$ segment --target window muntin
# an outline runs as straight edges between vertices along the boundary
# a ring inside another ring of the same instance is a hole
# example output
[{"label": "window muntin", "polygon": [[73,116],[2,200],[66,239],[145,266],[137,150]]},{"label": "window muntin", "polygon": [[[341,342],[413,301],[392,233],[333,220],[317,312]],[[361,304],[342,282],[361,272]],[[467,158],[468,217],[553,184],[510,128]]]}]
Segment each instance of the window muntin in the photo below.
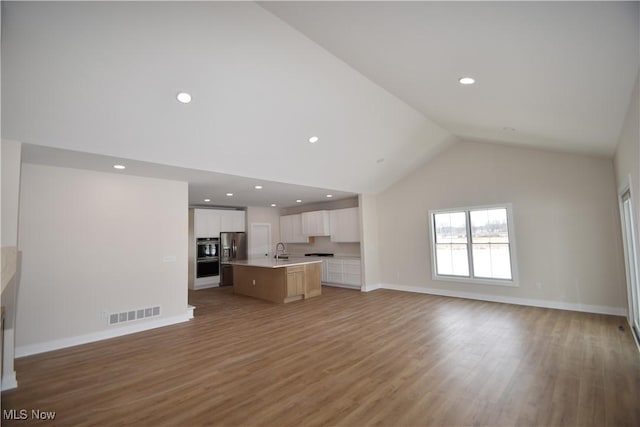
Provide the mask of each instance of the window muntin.
[{"label": "window muntin", "polygon": [[505,284],[512,284],[514,280],[513,267],[514,263],[513,238],[511,231],[511,218],[510,205],[455,209],[430,213],[431,227],[433,236],[432,242],[434,278],[457,279]]}]

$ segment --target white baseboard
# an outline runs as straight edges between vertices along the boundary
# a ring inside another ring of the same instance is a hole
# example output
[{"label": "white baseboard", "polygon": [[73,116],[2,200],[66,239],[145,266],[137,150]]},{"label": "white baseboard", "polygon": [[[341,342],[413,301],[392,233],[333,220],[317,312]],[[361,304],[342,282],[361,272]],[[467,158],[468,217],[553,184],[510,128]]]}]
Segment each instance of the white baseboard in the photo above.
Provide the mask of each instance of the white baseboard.
[{"label": "white baseboard", "polygon": [[340,284],[334,283],[322,282],[321,285],[324,286],[337,287],[349,289],[360,290],[361,288],[361,286],[356,285]]},{"label": "white baseboard", "polygon": [[368,284],[370,285],[365,285],[361,287],[361,291],[364,292],[368,292],[383,288],[381,284]]},{"label": "white baseboard", "polygon": [[122,336],[130,334],[189,321],[193,316],[193,310],[187,308],[184,314],[151,320],[120,327],[113,327],[112,329],[104,330],[94,333],[60,339],[43,343],[33,344],[16,347],[15,352],[15,357],[18,358],[60,349]]},{"label": "white baseboard", "polygon": [[14,389],[18,387],[15,370],[11,372],[3,374],[1,380],[1,390],[4,391]]},{"label": "white baseboard", "polygon": [[192,305],[188,305],[187,307],[187,311],[189,320],[193,319],[194,317],[194,312],[196,307]]},{"label": "white baseboard", "polygon": [[207,284],[203,284],[197,285],[199,284],[194,284],[194,287],[191,289],[194,290],[199,290],[213,288],[219,287],[219,283],[211,283]]},{"label": "white baseboard", "polygon": [[494,302],[557,309],[611,315],[626,316],[627,312],[625,308],[574,303],[558,301],[543,300],[513,297],[464,292],[442,289],[412,286],[389,284],[381,284],[380,287],[386,289],[427,294],[451,297],[455,297]]}]

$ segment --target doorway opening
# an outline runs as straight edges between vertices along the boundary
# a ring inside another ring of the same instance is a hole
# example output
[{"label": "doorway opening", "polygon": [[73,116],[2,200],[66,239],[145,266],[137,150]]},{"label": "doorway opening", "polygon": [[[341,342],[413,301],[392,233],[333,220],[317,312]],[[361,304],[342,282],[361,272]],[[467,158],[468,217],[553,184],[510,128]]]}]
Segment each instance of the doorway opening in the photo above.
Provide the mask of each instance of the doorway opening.
[{"label": "doorway opening", "polygon": [[271,223],[251,223],[251,233],[249,237],[249,258],[269,258],[271,254]]},{"label": "doorway opening", "polygon": [[640,349],[640,282],[638,279],[638,259],[637,255],[638,246],[632,196],[630,185],[620,193],[620,207],[622,226],[625,265],[627,285],[627,292],[629,304],[629,319],[636,341]]}]

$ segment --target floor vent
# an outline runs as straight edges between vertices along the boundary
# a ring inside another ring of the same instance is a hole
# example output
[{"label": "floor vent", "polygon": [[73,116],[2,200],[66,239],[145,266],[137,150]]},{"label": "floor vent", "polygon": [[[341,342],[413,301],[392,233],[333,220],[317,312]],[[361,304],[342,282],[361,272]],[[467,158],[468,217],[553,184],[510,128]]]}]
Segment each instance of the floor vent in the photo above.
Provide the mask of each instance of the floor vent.
[{"label": "floor vent", "polygon": [[144,308],[116,313],[111,313],[108,318],[109,320],[109,325],[113,325],[154,317],[160,316],[161,313],[160,306],[155,306],[151,307]]}]

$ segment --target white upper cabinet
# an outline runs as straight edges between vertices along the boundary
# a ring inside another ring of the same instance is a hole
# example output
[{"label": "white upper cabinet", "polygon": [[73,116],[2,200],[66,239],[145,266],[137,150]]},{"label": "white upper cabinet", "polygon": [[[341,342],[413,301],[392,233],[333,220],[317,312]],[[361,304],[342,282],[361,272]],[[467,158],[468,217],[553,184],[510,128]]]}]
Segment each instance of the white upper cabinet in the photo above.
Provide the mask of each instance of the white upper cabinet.
[{"label": "white upper cabinet", "polygon": [[330,218],[329,211],[325,210],[320,211],[306,212],[301,214],[302,218],[302,234],[308,236],[328,236],[331,234],[330,225]]},{"label": "white upper cabinet", "polygon": [[359,208],[354,208],[340,209],[330,211],[331,239],[332,242],[360,242],[360,231]]},{"label": "white upper cabinet", "polygon": [[245,211],[224,210],[206,209],[194,209],[194,232],[195,238],[204,238],[219,237],[220,232],[241,232],[245,231]]},{"label": "white upper cabinet", "polygon": [[220,232],[242,232],[246,231],[245,226],[245,211],[228,210],[228,211],[220,210],[222,211],[218,211],[220,214]]},{"label": "white upper cabinet", "polygon": [[219,211],[208,209],[194,209],[194,230],[195,238],[205,238],[218,237],[220,233],[220,216]]},{"label": "white upper cabinet", "polygon": [[308,243],[309,241],[308,236],[304,236],[302,233],[302,218],[301,214],[280,216],[280,240],[284,243]]}]

